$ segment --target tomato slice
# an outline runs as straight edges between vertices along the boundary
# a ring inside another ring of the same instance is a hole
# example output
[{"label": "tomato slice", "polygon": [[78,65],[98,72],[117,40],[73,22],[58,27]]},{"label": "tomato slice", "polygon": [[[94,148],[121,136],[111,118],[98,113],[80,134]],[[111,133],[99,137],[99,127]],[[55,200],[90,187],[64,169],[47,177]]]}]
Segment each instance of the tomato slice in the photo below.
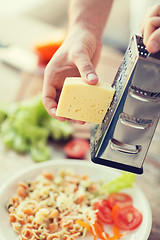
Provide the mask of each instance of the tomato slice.
[{"label": "tomato slice", "polygon": [[84,139],[73,139],[69,141],[64,147],[64,151],[68,157],[73,158],[80,159],[78,158],[83,158],[89,149],[89,145],[90,146],[88,141]]},{"label": "tomato slice", "polygon": [[112,212],[108,205],[107,200],[102,200],[100,201],[95,203],[94,205],[94,209],[99,211],[96,212],[98,213],[97,214],[98,219],[105,223],[109,224],[113,223],[112,214]]},{"label": "tomato slice", "polygon": [[123,208],[118,208],[117,206],[114,210],[114,207],[112,213],[113,220],[116,226],[123,230],[132,230],[138,227],[141,223],[143,218],[141,213],[135,208],[131,205]]},{"label": "tomato slice", "polygon": [[130,205],[132,205],[132,200],[131,196],[127,195],[129,194],[121,193],[112,193],[108,196],[107,201],[108,205],[111,209],[113,208],[115,204],[119,207],[124,207]]}]

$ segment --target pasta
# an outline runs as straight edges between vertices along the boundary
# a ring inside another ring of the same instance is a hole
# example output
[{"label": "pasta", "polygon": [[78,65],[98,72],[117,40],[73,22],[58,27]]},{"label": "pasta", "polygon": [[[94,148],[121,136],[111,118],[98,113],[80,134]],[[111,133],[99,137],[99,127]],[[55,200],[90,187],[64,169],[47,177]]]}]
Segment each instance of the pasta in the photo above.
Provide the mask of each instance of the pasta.
[{"label": "pasta", "polygon": [[73,172],[68,170],[61,170],[55,177],[52,173],[44,172],[38,175],[33,181],[27,182],[21,182],[17,188],[16,194],[11,199],[7,206],[9,214],[9,220],[14,230],[17,234],[19,240],[25,240],[29,239],[34,240],[73,240],[78,237],[87,235],[88,230],[79,224],[76,220],[80,220],[90,225],[96,221],[97,217],[96,212],[93,208],[94,203],[102,198],[102,196],[99,192],[101,182],[92,182],[88,176],[83,176],[77,175]]}]

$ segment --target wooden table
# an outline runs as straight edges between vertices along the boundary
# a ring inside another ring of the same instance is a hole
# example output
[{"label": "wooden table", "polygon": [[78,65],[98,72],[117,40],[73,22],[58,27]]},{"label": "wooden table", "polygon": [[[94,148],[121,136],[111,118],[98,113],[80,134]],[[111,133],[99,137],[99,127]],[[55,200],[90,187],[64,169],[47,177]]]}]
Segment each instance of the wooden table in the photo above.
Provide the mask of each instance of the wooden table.
[{"label": "wooden table", "polygon": [[[146,196],[150,204],[153,217],[153,221],[152,230],[148,240],[156,240],[160,239],[160,209],[159,205],[160,201],[160,158],[159,160],[160,153],[159,146],[160,140],[159,126],[146,159],[144,166],[144,174],[140,176],[137,176],[137,182]],[[12,44],[17,44],[27,49],[31,49],[33,42],[45,36],[55,29],[53,27],[29,18],[4,18],[0,20],[0,41]],[[40,90],[43,82],[42,76],[36,76],[15,70],[1,63],[0,64],[0,100],[11,102],[25,98],[28,98]],[[19,155],[12,151],[6,151],[0,141],[0,186],[13,175],[30,165],[35,164],[28,155]],[[115,50],[105,47],[104,46],[101,56],[97,71],[99,78],[106,80],[111,83],[122,60],[122,55]],[[52,159],[61,158],[65,158],[65,157],[60,144],[54,144],[53,147],[54,154]],[[88,154],[85,159],[90,159],[90,154]]]}]

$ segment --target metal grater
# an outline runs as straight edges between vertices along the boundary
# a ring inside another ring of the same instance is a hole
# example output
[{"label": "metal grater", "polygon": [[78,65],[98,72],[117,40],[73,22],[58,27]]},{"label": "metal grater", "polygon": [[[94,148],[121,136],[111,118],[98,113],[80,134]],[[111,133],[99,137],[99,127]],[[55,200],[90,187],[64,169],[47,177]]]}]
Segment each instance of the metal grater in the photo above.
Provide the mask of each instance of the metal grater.
[{"label": "metal grater", "polygon": [[134,34],[131,40],[125,54],[121,65],[116,75],[112,86],[115,88],[115,95],[108,111],[105,116],[101,125],[94,126],[91,130],[91,158],[93,162],[115,168],[139,174],[143,174],[143,163],[149,148],[153,136],[160,117],[160,51],[155,54],[150,54],[146,49],[143,43],[143,38]]}]

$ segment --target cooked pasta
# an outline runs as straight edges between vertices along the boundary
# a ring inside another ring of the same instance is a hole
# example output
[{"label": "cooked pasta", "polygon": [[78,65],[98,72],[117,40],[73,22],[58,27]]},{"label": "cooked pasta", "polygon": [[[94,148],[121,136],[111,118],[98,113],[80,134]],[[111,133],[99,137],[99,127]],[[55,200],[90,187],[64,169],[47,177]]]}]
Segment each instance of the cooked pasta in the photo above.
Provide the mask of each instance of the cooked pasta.
[{"label": "cooked pasta", "polygon": [[94,202],[100,200],[101,196],[99,193],[101,182],[92,182],[88,176],[83,176],[77,175],[71,171],[62,170],[55,176],[51,173],[46,172],[39,175],[32,181],[28,182],[21,182],[17,188],[16,194],[11,199],[7,206],[10,222],[14,230],[18,235],[18,240],[25,240],[29,239],[36,240],[73,240],[78,237],[85,236],[88,230],[84,227],[78,224],[77,220],[80,220],[91,225],[96,221],[97,217],[96,212],[93,208]]}]

